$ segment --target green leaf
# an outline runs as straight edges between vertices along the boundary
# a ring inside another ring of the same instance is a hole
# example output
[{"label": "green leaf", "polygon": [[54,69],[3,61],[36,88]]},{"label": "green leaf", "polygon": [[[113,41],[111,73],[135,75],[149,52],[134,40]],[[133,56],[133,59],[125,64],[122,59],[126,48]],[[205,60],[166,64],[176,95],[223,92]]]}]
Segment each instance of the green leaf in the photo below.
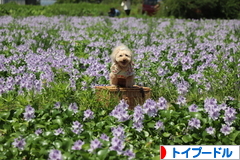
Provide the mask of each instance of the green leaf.
[{"label": "green leaf", "polygon": [[62,147],[64,150],[68,150],[72,148],[71,147],[73,144],[73,140],[70,138],[66,137],[61,139],[62,141]]},{"label": "green leaf", "polygon": [[223,144],[228,145],[232,144],[231,143],[231,141],[228,137],[224,137],[222,140]]},{"label": "green leaf", "polygon": [[110,151],[109,154],[109,156],[117,156],[117,152],[115,151]]},{"label": "green leaf", "polygon": [[13,123],[13,126],[12,126],[15,131],[15,132],[19,130],[20,126],[20,124],[18,123]]},{"label": "green leaf", "polygon": [[192,136],[190,135],[184,135],[182,138],[182,140],[185,142],[183,143],[187,143],[193,141]]},{"label": "green leaf", "polygon": [[11,126],[12,128],[11,124],[6,123],[4,124],[3,125],[4,131],[6,131],[6,132],[11,130]]},{"label": "green leaf", "polygon": [[[23,117],[22,114],[24,110],[23,108],[19,108],[21,109],[17,109],[14,113],[14,117],[16,118]],[[20,115],[21,115],[21,116],[20,117]]]},{"label": "green leaf", "polygon": [[50,116],[49,113],[45,113],[41,118],[42,120],[49,119]]},{"label": "green leaf", "polygon": [[89,121],[91,122],[87,122],[83,125],[90,127],[88,128],[93,128],[95,126],[95,122],[93,121]]},{"label": "green leaf", "polygon": [[62,144],[62,142],[58,140],[57,140],[53,142],[53,144],[57,149],[61,148]]},{"label": "green leaf", "polygon": [[41,142],[40,140],[41,145],[45,146],[49,145],[50,142],[47,140],[42,140]]},{"label": "green leaf", "polygon": [[91,131],[83,131],[85,132],[81,133],[80,137],[83,139],[87,140],[91,140],[92,138],[92,136],[93,132]]},{"label": "green leaf", "polygon": [[47,127],[45,125],[41,124],[35,124],[35,129],[43,128]]},{"label": "green leaf", "polygon": [[52,124],[59,124],[57,125],[62,126],[63,122],[62,119],[58,118],[56,120],[55,118],[52,122],[54,123]]},{"label": "green leaf", "polygon": [[236,141],[235,140],[238,135],[240,135],[240,131],[236,131],[236,129],[234,132],[229,135],[229,139],[232,141]]},{"label": "green leaf", "polygon": [[101,110],[99,114],[103,116],[106,115],[107,111],[105,110]]},{"label": "green leaf", "polygon": [[191,137],[197,138],[195,139],[200,139],[202,138],[198,135],[200,134],[195,133],[191,135],[193,136]]},{"label": "green leaf", "polygon": [[10,114],[10,112],[0,112],[0,118],[3,120],[7,120]]},{"label": "green leaf", "polygon": [[237,106],[239,106],[236,108],[240,108],[240,103],[239,102]]},{"label": "green leaf", "polygon": [[182,144],[182,140],[180,138],[176,137],[175,139],[174,137],[174,143],[177,144]]},{"label": "green leaf", "polygon": [[160,158],[159,154],[158,156],[153,157],[152,160],[159,160]]},{"label": "green leaf", "polygon": [[103,150],[99,150],[97,153],[97,155],[98,155],[100,160],[102,160],[106,159],[107,156],[109,151],[108,149],[101,149]]},{"label": "green leaf", "polygon": [[145,137],[148,137],[149,136],[149,132],[145,131],[143,131]]},{"label": "green leaf", "polygon": [[47,132],[43,132],[42,136],[43,134],[43,137],[47,137],[52,135],[54,134],[50,131],[45,131]]},{"label": "green leaf", "polygon": [[97,123],[96,126],[97,128],[101,128],[101,130],[106,123],[105,121],[101,121]]},{"label": "green leaf", "polygon": [[54,109],[56,110],[51,110],[52,117],[60,118],[62,117],[56,115],[61,114],[60,110]]},{"label": "green leaf", "polygon": [[18,152],[18,149],[16,148],[11,148],[10,150],[14,156],[17,156]]},{"label": "green leaf", "polygon": [[3,145],[0,145],[0,152],[3,152]]},{"label": "green leaf", "polygon": [[222,133],[216,133],[218,139],[222,139],[223,137]]},{"label": "green leaf", "polygon": [[221,141],[217,141],[214,145],[222,145],[222,142]]},{"label": "green leaf", "polygon": [[167,132],[164,132],[163,135],[165,137],[169,137],[171,134]]},{"label": "green leaf", "polygon": [[156,123],[150,122],[146,124],[148,125],[147,126],[150,128],[154,128],[155,124]]},{"label": "green leaf", "polygon": [[90,144],[88,143],[84,143],[82,146],[83,151],[84,150],[88,150],[90,148]]},{"label": "green leaf", "polygon": [[160,112],[161,116],[162,117],[166,117],[164,118],[170,119],[171,115],[171,112],[169,112],[173,110],[164,110]]},{"label": "green leaf", "polygon": [[0,159],[5,160],[3,159],[7,159],[7,157],[3,155],[0,155]]},{"label": "green leaf", "polygon": [[202,118],[202,114],[199,112],[190,112],[190,115],[194,118],[201,119]]},{"label": "green leaf", "polygon": [[73,158],[73,156],[72,158],[73,154],[69,152],[64,152],[63,157],[64,160],[72,160]]},{"label": "green leaf", "polygon": [[19,131],[22,132],[26,132],[27,130],[27,124],[23,124],[19,127]]},{"label": "green leaf", "polygon": [[204,139],[207,135],[208,136],[210,135],[205,131],[202,132],[202,136]]}]

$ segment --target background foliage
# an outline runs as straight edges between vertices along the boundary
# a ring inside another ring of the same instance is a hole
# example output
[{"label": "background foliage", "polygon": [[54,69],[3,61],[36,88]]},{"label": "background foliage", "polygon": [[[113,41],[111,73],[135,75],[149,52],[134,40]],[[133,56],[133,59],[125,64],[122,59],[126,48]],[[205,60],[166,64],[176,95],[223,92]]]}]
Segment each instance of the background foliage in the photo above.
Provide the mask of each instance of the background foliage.
[{"label": "background foliage", "polygon": [[163,13],[166,16],[173,16],[177,18],[231,18],[229,19],[235,18],[239,18],[240,2],[239,0],[163,0],[164,2],[162,8],[164,10]]},{"label": "background foliage", "polygon": [[[80,159],[91,160],[129,159],[134,157],[138,160],[147,159],[159,159],[159,144],[189,145],[240,145],[239,83],[240,51],[239,45],[240,39],[240,25],[239,20],[189,20],[162,18],[137,18],[131,17],[123,18],[95,17],[88,16],[77,17],[63,16],[59,15],[51,17],[40,16],[22,17],[0,16],[0,23],[1,47],[0,54],[0,94],[0,159],[32,159],[37,160],[49,159],[52,150],[58,150],[64,160]],[[92,88],[96,85],[109,85],[108,78],[110,63],[109,54],[117,42],[125,43],[133,50],[136,75],[136,84],[150,87],[152,91],[152,99],[148,99],[143,105],[137,107],[133,110],[127,110],[127,105],[114,101],[108,102],[97,99]],[[103,144],[94,148],[91,142],[96,139]],[[75,150],[74,146],[79,140],[85,143]],[[101,138],[103,133],[109,137],[108,141]],[[125,155],[128,150],[133,151],[133,156]],[[113,148],[116,137],[119,148]],[[90,110],[94,113],[91,117],[85,113]],[[81,123],[75,131],[77,122]],[[18,12],[10,11],[17,16]],[[93,148],[94,152],[88,150]]]},{"label": "background foliage", "polygon": [[[16,3],[12,3],[0,5],[0,15],[25,16],[35,16],[39,15],[50,16],[58,15],[79,16],[106,16],[110,8],[114,7],[120,10],[122,13],[120,17],[125,17],[124,12],[121,6],[120,7],[121,0],[115,0],[117,1],[109,0],[105,0],[101,1],[93,0],[88,1],[82,0],[57,0],[56,4],[48,6],[17,5]],[[159,12],[154,16],[159,17],[164,17],[187,18],[192,18],[196,19],[203,18],[209,18],[213,19],[217,18],[226,19],[233,19],[240,18],[240,12],[239,14],[240,6],[240,0],[177,0],[163,0]],[[141,14],[142,9],[142,5],[141,0],[132,0],[132,7],[131,16],[138,17],[145,17]]]}]

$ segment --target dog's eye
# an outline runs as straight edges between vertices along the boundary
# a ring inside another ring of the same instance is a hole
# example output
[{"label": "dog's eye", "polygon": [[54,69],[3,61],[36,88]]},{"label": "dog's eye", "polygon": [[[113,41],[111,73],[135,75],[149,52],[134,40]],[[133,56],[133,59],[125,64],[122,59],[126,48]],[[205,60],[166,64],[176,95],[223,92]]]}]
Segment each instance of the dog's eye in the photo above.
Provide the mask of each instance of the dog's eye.
[{"label": "dog's eye", "polygon": [[124,55],[119,55],[119,57],[122,57]]},{"label": "dog's eye", "polygon": [[130,56],[126,54],[125,56],[128,57]]}]

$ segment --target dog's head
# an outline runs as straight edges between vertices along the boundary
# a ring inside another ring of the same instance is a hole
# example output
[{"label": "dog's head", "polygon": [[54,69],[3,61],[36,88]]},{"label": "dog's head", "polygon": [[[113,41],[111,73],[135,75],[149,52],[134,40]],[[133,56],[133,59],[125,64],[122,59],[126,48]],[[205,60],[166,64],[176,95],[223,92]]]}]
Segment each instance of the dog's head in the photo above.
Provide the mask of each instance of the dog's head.
[{"label": "dog's head", "polygon": [[121,45],[114,48],[111,56],[112,62],[115,63],[121,67],[123,67],[123,68],[128,66],[128,65],[132,63],[132,53],[128,47],[122,44]]}]

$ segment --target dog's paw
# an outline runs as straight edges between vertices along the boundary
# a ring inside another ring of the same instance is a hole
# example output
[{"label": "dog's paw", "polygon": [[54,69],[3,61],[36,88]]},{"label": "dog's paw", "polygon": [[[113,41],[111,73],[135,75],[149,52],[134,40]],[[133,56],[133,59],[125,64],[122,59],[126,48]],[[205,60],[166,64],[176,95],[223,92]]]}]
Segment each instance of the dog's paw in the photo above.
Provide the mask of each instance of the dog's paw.
[{"label": "dog's paw", "polygon": [[110,87],[117,88],[117,85],[110,85],[112,86]]}]

